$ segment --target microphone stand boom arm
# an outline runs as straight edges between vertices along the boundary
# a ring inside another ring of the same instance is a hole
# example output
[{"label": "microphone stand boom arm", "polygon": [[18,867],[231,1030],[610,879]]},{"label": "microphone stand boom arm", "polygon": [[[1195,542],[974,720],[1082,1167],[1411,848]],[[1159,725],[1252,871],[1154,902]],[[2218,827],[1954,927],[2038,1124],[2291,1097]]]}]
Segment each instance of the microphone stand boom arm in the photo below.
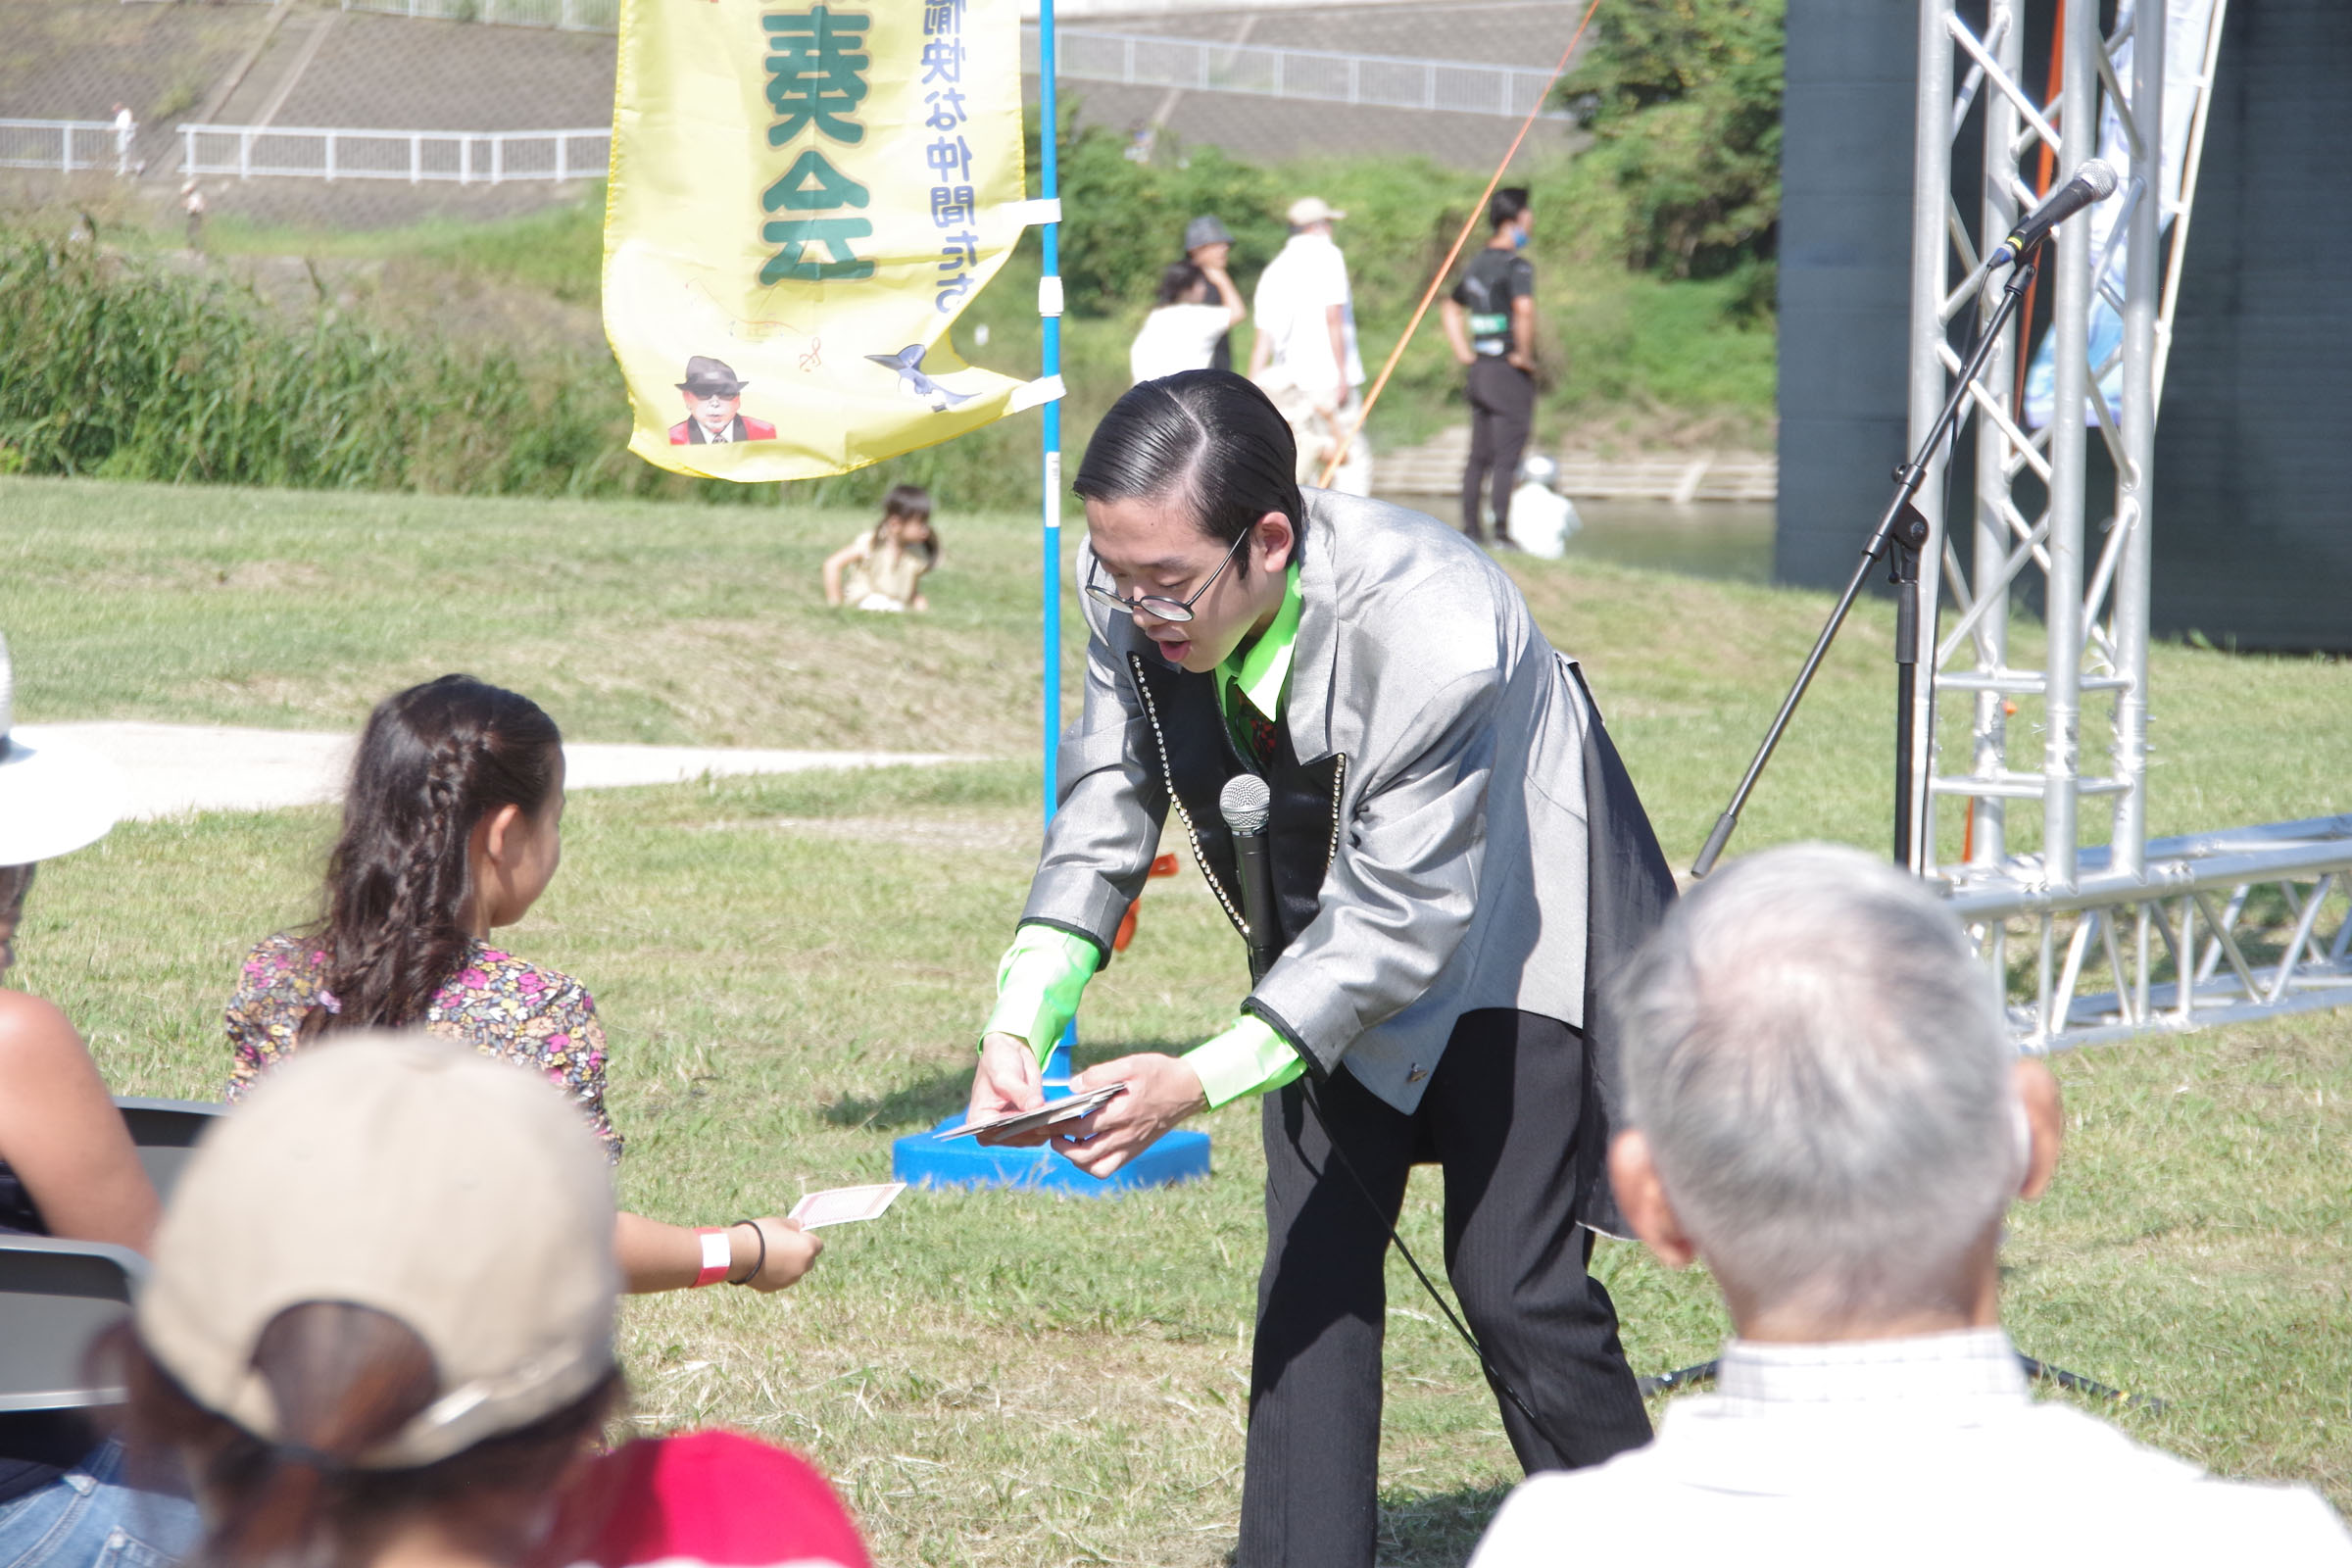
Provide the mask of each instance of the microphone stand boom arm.
[{"label": "microphone stand boom arm", "polygon": [[1984,323],[1942,411],[1909,462],[1895,470],[1896,491],[1868,542],[1843,592],[1820,633],[1726,809],[1719,816],[1691,869],[1692,877],[1704,877],[1713,867],[1727,844],[1751,794],[1875,564],[1893,552],[1892,576],[1898,594],[1896,651],[1898,671],[1895,859],[1912,863],[1912,817],[1913,695],[1917,676],[1916,625],[1919,609],[1918,555],[1929,530],[1914,502],[1935,453],[1956,430],[1966,399],[2036,272],[2030,257],[2014,268],[1996,308]]}]

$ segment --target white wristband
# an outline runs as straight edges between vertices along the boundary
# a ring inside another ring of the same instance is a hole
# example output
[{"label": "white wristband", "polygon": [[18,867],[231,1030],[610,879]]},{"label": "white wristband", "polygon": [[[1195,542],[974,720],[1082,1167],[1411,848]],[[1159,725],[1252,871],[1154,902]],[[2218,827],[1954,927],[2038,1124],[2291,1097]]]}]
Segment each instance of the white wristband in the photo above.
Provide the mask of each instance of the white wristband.
[{"label": "white wristband", "polygon": [[732,1249],[728,1231],[717,1228],[703,1228],[698,1231],[701,1248],[701,1268],[695,1283],[699,1287],[722,1282],[732,1267]]}]

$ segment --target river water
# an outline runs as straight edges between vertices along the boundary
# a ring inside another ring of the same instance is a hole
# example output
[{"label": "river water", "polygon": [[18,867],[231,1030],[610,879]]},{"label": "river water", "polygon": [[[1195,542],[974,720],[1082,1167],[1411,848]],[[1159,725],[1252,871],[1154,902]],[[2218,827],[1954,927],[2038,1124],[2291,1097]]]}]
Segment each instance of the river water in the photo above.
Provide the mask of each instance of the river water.
[{"label": "river water", "polygon": [[[1567,542],[1567,556],[1711,578],[1765,583],[1771,581],[1775,508],[1769,503],[1695,503],[1681,505],[1663,501],[1596,500],[1576,503],[1585,526]],[[1458,522],[1458,507],[1451,498],[1414,495],[1384,498],[1451,522]]]}]

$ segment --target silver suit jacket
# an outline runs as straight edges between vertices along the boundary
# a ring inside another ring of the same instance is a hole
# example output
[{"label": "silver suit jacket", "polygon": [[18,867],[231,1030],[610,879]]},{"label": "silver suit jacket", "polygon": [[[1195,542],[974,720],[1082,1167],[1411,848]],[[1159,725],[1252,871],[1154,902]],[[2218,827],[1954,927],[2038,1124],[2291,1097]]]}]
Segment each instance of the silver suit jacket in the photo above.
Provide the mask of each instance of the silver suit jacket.
[{"label": "silver suit jacket", "polygon": [[[1301,567],[1302,607],[1284,719],[1301,763],[1343,755],[1339,840],[1314,915],[1250,993],[1249,1004],[1326,1072],[1343,1064],[1388,1104],[1412,1111],[1462,1012],[1511,1007],[1585,1026],[1588,883],[1585,742],[1591,715],[1580,675],[1539,631],[1516,586],[1474,544],[1437,519],[1388,504],[1308,489]],[[1081,596],[1091,628],[1083,713],[1059,744],[1060,796],[1023,916],[1089,934],[1104,951],[1153,859],[1171,801],[1128,657],[1158,658],[1130,618]],[[1094,563],[1083,547],[1076,566],[1082,584]]]}]

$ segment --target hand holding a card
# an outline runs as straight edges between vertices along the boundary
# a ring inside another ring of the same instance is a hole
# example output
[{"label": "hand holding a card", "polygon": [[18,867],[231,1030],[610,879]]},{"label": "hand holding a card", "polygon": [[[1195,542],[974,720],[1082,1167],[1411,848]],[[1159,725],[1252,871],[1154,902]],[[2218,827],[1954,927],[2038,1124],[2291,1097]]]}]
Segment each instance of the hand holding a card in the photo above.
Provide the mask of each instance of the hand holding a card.
[{"label": "hand holding a card", "polygon": [[[1011,1034],[992,1033],[985,1038],[967,1107],[967,1122],[980,1123],[1038,1108],[1045,1103],[1042,1067],[1027,1042]],[[981,1140],[1020,1147],[1042,1145],[1051,1134],[1039,1130],[1032,1134]]]},{"label": "hand holding a card", "polygon": [[1072,1093],[1081,1094],[1115,1083],[1123,1083],[1127,1090],[1079,1122],[1054,1130],[1053,1146],[1091,1176],[1109,1176],[1188,1117],[1207,1107],[1206,1096],[1198,1072],[1180,1058],[1162,1054],[1141,1054],[1099,1064],[1072,1077]]},{"label": "hand holding a card", "polygon": [[730,1241],[740,1252],[749,1242],[757,1262],[753,1274],[739,1283],[764,1295],[790,1287],[809,1270],[824,1246],[821,1240],[804,1230],[799,1219],[769,1216],[740,1222],[730,1229]]}]

